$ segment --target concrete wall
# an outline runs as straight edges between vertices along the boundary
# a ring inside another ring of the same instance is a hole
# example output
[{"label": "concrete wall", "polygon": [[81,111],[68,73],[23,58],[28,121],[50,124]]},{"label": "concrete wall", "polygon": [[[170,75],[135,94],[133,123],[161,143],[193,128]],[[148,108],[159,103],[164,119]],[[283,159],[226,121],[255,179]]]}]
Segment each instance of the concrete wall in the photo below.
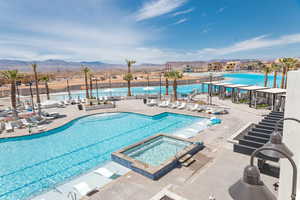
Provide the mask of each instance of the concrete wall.
[{"label": "concrete wall", "polygon": [[[288,73],[288,78],[287,95],[286,102],[285,117],[292,117],[300,119],[300,71],[293,71]],[[284,128],[284,133],[283,140],[286,144],[292,151],[294,155],[293,159],[298,167],[298,172],[300,171],[300,124],[296,122],[292,121],[285,121]],[[290,199],[291,192],[292,174],[292,168],[290,164],[285,158],[280,161],[280,175],[279,200],[286,200]],[[297,200],[300,200],[300,184],[299,177],[300,179],[299,173],[298,174]]]}]

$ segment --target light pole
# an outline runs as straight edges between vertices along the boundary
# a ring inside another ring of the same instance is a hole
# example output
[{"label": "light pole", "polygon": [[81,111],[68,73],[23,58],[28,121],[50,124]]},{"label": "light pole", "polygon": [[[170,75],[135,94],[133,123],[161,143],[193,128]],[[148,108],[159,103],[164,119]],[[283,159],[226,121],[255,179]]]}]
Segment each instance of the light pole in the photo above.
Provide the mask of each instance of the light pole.
[{"label": "light pole", "polygon": [[34,114],[35,112],[35,110],[34,101],[32,87],[32,81],[30,81],[29,83],[30,89],[29,87],[30,90],[30,94],[31,98],[32,110]]},{"label": "light pole", "polygon": [[98,84],[98,78],[95,78],[96,84],[96,90],[98,105],[99,103],[99,97]]},{"label": "light pole", "polygon": [[160,82],[159,83],[160,91],[159,96],[161,101],[162,91],[162,73],[160,73]]},{"label": "light pole", "polygon": [[254,164],[254,159],[260,152],[265,151],[274,151],[282,155],[282,157],[287,158],[291,164],[293,169],[292,192],[291,196],[291,200],[296,200],[297,176],[297,167],[291,156],[282,151],[275,148],[261,147],[253,152],[251,156],[250,163],[244,170],[244,173],[242,178],[229,188],[229,192],[231,196],[234,200],[276,200],[276,198],[272,192],[267,188],[261,179],[259,170]]}]

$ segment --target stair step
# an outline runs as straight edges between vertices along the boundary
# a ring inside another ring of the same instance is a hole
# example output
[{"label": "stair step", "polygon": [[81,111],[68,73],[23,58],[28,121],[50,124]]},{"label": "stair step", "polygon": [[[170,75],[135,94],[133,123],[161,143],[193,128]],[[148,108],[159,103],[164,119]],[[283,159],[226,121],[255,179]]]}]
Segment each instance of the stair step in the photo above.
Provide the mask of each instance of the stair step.
[{"label": "stair step", "polygon": [[270,138],[270,134],[267,134],[254,131],[250,131],[249,130],[248,135],[252,135],[255,136],[269,139]]},{"label": "stair step", "polygon": [[256,148],[258,148],[262,147],[265,143],[262,143],[250,140],[244,139],[240,139],[239,141],[239,145],[240,144]]},{"label": "stair step", "polygon": [[252,128],[251,132],[252,131],[261,132],[261,133],[270,134],[274,131],[272,130],[271,130],[260,128],[254,128],[256,127]]},{"label": "stair step", "polygon": [[[262,120],[261,122],[271,123],[275,124],[278,123],[278,122],[279,120],[263,119]],[[281,125],[282,127],[283,123],[282,120],[280,123],[279,121],[279,125]]]},{"label": "stair step", "polygon": [[284,112],[274,111],[273,111],[269,114],[273,114],[284,115]]},{"label": "stair step", "polygon": [[275,120],[279,120],[284,118],[282,117],[277,117],[271,116],[267,116],[263,119]]},{"label": "stair step", "polygon": [[[275,128],[275,126],[270,126],[259,124],[255,125],[256,128],[260,128],[264,129],[271,130],[273,131]],[[279,127],[278,131],[279,129],[279,131],[283,131],[283,128]]]},{"label": "stair step", "polygon": [[[247,155],[251,155],[256,149],[256,148],[251,147],[239,144],[234,144],[234,152],[235,152]],[[264,154],[259,153],[257,157],[260,158],[267,160],[274,161],[274,162],[278,162],[278,159],[276,159],[269,157],[262,155]]]},{"label": "stair step", "polygon": [[178,160],[180,161],[178,162],[183,163],[192,157],[192,155],[191,154],[187,154],[185,155]]},{"label": "stair step", "polygon": [[283,116],[285,115],[276,114],[270,114],[266,116],[272,117],[281,118],[285,117]]},{"label": "stair step", "polygon": [[247,146],[246,145],[238,144],[234,144],[233,150],[235,151],[233,152],[241,153],[247,155],[251,155],[253,152],[254,150],[255,152],[256,148]]},{"label": "stair step", "polygon": [[[274,123],[268,122],[259,122],[260,125],[264,125],[268,126],[273,127],[275,128],[276,124],[274,121]],[[281,128],[284,126],[281,124],[279,124],[278,127]]]},{"label": "stair step", "polygon": [[251,135],[244,135],[244,139],[253,141],[261,143],[266,143],[270,140],[269,139],[255,136]]},{"label": "stair step", "polygon": [[194,161],[195,163],[195,159],[191,158],[188,159],[188,160],[183,163],[182,162],[182,166],[186,167],[190,166]]}]

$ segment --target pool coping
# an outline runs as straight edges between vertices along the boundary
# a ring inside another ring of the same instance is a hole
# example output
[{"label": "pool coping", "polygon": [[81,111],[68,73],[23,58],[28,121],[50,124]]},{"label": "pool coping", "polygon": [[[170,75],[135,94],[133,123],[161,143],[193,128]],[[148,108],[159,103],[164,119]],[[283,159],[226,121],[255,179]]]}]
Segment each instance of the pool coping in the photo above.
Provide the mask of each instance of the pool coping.
[{"label": "pool coping", "polygon": [[[110,113],[130,113],[147,116],[152,117],[156,116],[161,114],[168,113],[179,115],[183,115],[201,118],[209,118],[207,117],[194,115],[193,113],[189,114],[185,114],[167,111],[161,112],[157,114],[154,114],[154,115],[131,111],[112,110],[108,110],[110,111],[98,111],[95,113],[87,113],[80,116],[74,117],[76,118],[72,118],[64,122],[58,126],[48,129],[41,131],[32,132],[31,134],[22,135],[16,136],[15,135],[11,136],[4,137],[0,137],[0,143],[4,141],[1,140],[13,139],[24,138],[36,135],[41,135],[51,131],[53,131],[62,127],[65,126],[70,123],[70,124],[80,119],[91,116],[96,115]],[[117,109],[115,108],[117,107],[113,108],[111,109]]]},{"label": "pool coping", "polygon": [[[197,144],[190,141],[190,140],[175,136],[161,133],[160,133],[153,136],[151,136],[141,141],[134,144],[128,146],[117,151],[112,153],[111,156],[112,160],[128,168],[149,178],[153,180],[156,180],[163,176],[173,169],[179,165],[179,159],[183,157],[188,154],[193,155],[204,148],[203,144]],[[179,152],[174,156],[166,160],[161,164],[157,166],[152,166],[126,155],[124,152],[130,149],[137,147],[146,143],[159,137],[166,137],[178,140],[189,143],[189,145]]]}]

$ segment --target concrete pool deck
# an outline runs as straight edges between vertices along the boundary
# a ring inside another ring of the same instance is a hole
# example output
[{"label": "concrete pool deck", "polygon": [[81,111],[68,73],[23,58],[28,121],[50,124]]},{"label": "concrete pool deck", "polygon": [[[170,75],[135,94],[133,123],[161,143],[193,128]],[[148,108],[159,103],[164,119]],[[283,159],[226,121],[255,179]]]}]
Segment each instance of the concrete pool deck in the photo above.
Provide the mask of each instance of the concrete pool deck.
[{"label": "concrete pool deck", "polygon": [[[229,100],[220,100],[214,96],[213,103],[217,105],[229,108],[229,114],[216,116],[222,120],[222,124],[211,127],[203,131],[195,137],[189,139],[192,141],[203,141],[206,147],[201,153],[211,158],[210,162],[204,166],[198,167],[196,163],[187,168],[178,168],[173,170],[157,181],[150,180],[134,172],[131,172],[100,189],[100,191],[88,199],[93,200],[101,200],[105,199],[114,200],[133,200],[150,199],[165,188],[168,187],[168,191],[176,193],[184,199],[191,200],[207,199],[212,192],[216,197],[216,199],[231,200],[228,194],[227,187],[242,176],[243,169],[249,162],[249,157],[238,154],[233,152],[231,144],[227,143],[227,139],[231,137],[236,132],[250,122],[256,123],[261,120],[262,116],[270,112],[266,110],[257,110],[249,107],[245,104],[234,104]],[[58,111],[62,114],[66,115],[66,117],[55,120],[45,128],[49,130],[60,126],[72,120],[82,116],[93,114],[109,112],[131,112],[149,115],[156,115],[165,112],[169,112],[181,114],[185,114],[202,117],[211,117],[212,115],[184,110],[154,107],[149,107],[143,104],[141,100],[127,100],[117,102],[117,108],[91,111],[78,111],[77,106],[72,105],[61,109],[47,109],[46,111],[51,112]],[[17,130],[14,133],[1,133],[0,137],[8,137],[28,134],[27,129]],[[263,179],[271,189],[275,179],[263,176]],[[206,95],[200,95],[200,98],[206,99]]]}]

